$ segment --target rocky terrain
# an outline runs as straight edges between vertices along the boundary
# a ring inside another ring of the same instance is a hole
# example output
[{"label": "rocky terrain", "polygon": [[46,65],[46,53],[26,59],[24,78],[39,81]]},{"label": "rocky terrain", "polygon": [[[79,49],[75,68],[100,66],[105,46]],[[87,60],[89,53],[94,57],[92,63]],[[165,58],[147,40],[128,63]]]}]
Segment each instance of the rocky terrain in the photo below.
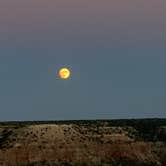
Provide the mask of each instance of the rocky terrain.
[{"label": "rocky terrain", "polygon": [[0,165],[5,166],[38,165],[36,166],[44,165],[57,166],[61,165],[82,166],[129,166],[166,166],[166,120],[152,119],[154,120],[134,120],[100,121],[72,121],[64,122],[66,121],[56,122],[12,122],[0,123]]}]

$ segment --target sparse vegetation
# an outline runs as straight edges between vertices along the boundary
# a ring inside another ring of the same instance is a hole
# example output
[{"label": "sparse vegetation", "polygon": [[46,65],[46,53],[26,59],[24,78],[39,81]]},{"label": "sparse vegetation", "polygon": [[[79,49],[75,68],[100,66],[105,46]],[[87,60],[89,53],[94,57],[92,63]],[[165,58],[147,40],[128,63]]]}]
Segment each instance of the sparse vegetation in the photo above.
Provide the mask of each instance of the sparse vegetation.
[{"label": "sparse vegetation", "polygon": [[24,166],[29,165],[39,166],[46,165],[50,166],[55,165],[59,166],[63,165],[72,166],[100,166],[104,165],[117,166],[166,166],[166,119],[132,119],[130,120],[109,120],[77,121],[59,121],[25,122],[0,122],[0,163],[5,166],[16,165]]}]

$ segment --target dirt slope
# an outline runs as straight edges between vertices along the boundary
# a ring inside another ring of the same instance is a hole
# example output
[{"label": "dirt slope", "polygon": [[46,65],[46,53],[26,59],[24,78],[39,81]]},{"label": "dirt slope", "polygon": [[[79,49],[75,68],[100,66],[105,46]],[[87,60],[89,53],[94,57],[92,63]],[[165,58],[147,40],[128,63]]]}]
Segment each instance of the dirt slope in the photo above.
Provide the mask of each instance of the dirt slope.
[{"label": "dirt slope", "polygon": [[60,125],[54,124],[42,124],[38,125],[31,125],[23,127],[8,126],[4,126],[0,128],[0,165],[31,165],[82,165],[91,165],[89,166],[98,165],[115,165],[119,163],[122,165],[126,165],[127,162],[130,165],[163,165],[165,161],[163,156],[166,151],[166,144],[163,142],[147,142],[136,140],[135,136],[137,132],[134,128],[130,127],[115,127],[101,126],[97,127],[80,125],[70,124],[64,124]]}]

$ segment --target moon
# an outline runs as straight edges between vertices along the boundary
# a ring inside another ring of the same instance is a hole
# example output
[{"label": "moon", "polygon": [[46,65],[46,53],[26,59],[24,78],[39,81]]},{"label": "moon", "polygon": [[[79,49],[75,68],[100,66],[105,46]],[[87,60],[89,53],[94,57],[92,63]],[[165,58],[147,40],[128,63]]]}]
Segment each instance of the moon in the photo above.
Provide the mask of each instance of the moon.
[{"label": "moon", "polygon": [[61,68],[59,71],[59,77],[62,79],[66,79],[70,78],[71,73],[69,69],[67,68]]}]

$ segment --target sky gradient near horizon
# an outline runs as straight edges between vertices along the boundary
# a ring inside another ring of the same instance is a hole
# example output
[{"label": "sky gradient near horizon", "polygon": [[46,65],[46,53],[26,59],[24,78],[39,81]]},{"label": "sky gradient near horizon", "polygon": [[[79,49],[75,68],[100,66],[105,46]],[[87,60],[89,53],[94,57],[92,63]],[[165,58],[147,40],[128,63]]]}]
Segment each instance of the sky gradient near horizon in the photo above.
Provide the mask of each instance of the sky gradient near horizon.
[{"label": "sky gradient near horizon", "polygon": [[[141,0],[137,1],[127,0],[105,0],[101,1],[95,0],[46,0],[1,0],[0,5],[0,121],[11,120],[31,120],[88,119],[139,118],[166,117],[166,79],[165,75],[166,67],[166,0]],[[68,81],[60,80],[57,76],[58,69],[63,66],[71,68],[72,76]]]}]

